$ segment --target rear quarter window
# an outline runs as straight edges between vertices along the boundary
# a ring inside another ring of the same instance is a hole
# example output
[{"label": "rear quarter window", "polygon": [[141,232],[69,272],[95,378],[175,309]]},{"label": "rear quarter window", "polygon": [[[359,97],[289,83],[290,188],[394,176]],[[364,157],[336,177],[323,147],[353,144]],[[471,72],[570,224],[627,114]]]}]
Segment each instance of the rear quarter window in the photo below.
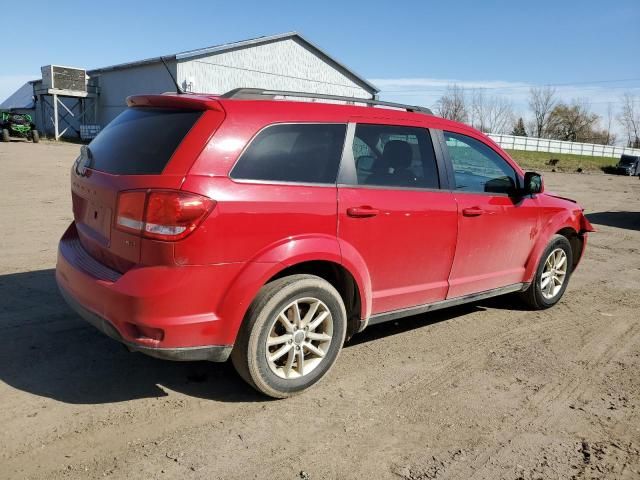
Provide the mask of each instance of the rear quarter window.
[{"label": "rear quarter window", "polygon": [[140,108],[128,108],[111,122],[89,145],[90,168],[112,174],[125,175],[160,174],[169,162],[173,154],[186,135],[203,113],[198,111],[175,109]]},{"label": "rear quarter window", "polygon": [[257,134],[239,158],[230,175],[234,179],[285,182],[330,184],[336,181],[346,130],[346,124],[275,124],[267,127]]}]

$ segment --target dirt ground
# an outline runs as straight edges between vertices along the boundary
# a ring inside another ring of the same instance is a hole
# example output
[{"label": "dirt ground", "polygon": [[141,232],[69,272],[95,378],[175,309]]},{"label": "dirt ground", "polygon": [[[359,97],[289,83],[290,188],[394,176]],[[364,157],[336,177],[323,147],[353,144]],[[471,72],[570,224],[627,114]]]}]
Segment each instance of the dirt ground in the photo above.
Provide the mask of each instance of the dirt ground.
[{"label": "dirt ground", "polygon": [[549,311],[531,313],[510,299],[496,299],[371,327],[348,343],[330,376],[309,393],[284,401],[268,401],[246,386],[228,364],[166,362],[131,353],[80,320],[64,305],[54,283],[56,244],[71,218],[68,173],[79,146],[15,142],[0,145],[0,220],[2,252],[0,266],[0,478],[235,479],[527,479],[639,479],[640,473],[640,183],[637,178],[579,174],[545,174],[547,189],[580,200],[599,232],[591,235],[585,260],[576,272],[562,302]]}]

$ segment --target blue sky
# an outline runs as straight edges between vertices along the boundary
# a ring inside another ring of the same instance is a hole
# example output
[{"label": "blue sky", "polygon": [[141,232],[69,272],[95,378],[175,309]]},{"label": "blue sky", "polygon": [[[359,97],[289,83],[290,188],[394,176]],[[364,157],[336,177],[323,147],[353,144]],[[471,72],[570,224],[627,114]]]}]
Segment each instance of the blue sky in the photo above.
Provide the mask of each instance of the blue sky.
[{"label": "blue sky", "polygon": [[447,84],[455,81],[469,87],[483,87],[510,98],[517,108],[523,108],[529,85],[556,84],[561,98],[587,97],[596,111],[602,111],[608,103],[618,104],[621,92],[630,91],[640,95],[640,1],[492,1],[405,1],[385,2],[339,1],[223,2],[194,0],[187,2],[142,0],[93,2],[69,0],[53,3],[41,0],[29,0],[27,9],[19,2],[8,2],[2,9],[3,37],[20,46],[3,50],[0,59],[0,102],[27,80],[40,77],[39,66],[50,63],[92,68],[259,36],[296,30],[339,60],[381,88],[383,98],[432,105]]}]

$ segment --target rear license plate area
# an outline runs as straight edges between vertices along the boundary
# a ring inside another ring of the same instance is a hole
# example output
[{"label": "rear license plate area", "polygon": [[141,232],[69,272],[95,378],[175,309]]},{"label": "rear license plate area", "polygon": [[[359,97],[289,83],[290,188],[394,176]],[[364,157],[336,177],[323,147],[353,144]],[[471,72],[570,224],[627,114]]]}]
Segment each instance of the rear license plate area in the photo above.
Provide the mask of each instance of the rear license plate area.
[{"label": "rear license plate area", "polygon": [[101,237],[103,241],[107,242],[110,240],[112,211],[111,209],[89,201],[85,200],[85,204],[83,210],[83,217],[82,222],[96,234]]}]

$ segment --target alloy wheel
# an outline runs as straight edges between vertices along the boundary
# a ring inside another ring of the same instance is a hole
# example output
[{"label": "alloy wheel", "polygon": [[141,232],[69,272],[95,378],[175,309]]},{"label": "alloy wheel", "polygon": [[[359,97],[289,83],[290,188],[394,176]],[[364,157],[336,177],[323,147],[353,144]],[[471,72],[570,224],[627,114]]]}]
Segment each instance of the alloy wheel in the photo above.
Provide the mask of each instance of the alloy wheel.
[{"label": "alloy wheel", "polygon": [[320,365],[328,351],[333,335],[333,318],[327,306],[317,298],[306,297],[295,300],[285,307],[275,318],[266,340],[266,355],[268,364],[272,372],[283,379],[293,379],[307,375]]},{"label": "alloy wheel", "polygon": [[561,291],[567,275],[568,264],[566,252],[561,248],[555,248],[548,256],[545,262],[540,281],[540,289],[542,294],[545,299],[550,300],[554,298]]}]

